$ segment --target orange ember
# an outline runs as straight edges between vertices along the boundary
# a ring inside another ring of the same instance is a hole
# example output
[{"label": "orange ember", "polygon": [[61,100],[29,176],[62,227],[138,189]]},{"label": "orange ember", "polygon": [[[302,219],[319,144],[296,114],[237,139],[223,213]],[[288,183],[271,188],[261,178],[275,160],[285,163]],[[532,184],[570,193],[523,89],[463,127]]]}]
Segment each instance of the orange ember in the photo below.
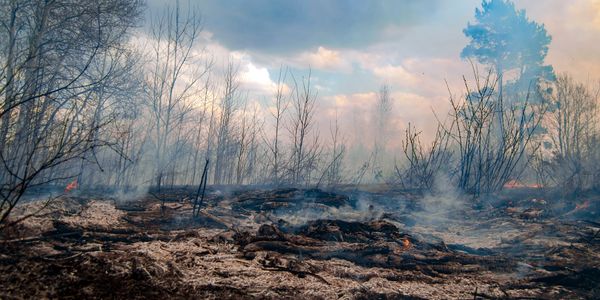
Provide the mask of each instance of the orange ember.
[{"label": "orange ember", "polygon": [[73,190],[74,189],[76,189],[78,185],[77,183],[77,179],[74,179],[72,182],[67,185],[65,189],[65,193],[67,193]]},{"label": "orange ember", "polygon": [[405,237],[403,240],[403,248],[405,249],[409,249],[411,246],[411,244],[409,240]]}]

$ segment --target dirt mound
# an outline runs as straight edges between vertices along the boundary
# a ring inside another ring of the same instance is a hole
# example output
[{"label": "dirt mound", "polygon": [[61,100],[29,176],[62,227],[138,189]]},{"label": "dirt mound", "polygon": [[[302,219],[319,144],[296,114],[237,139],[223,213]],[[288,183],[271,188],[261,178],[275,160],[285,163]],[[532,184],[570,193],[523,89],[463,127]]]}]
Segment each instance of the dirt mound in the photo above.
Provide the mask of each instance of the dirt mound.
[{"label": "dirt mound", "polygon": [[335,241],[355,243],[364,243],[384,241],[389,242],[395,242],[400,241],[404,243],[404,239],[411,239],[409,235],[400,233],[399,229],[394,225],[385,221],[379,220],[368,222],[349,221],[337,220],[314,220],[303,226],[298,229],[298,234],[317,239],[327,241]]},{"label": "dirt mound", "polygon": [[283,211],[290,212],[308,208],[325,209],[328,207],[338,208],[344,206],[349,206],[352,204],[349,197],[345,195],[328,192],[317,189],[302,190],[293,188],[268,190],[252,191],[247,191],[240,194],[235,198],[232,204],[232,208],[240,212],[247,211],[263,212],[266,211]]}]

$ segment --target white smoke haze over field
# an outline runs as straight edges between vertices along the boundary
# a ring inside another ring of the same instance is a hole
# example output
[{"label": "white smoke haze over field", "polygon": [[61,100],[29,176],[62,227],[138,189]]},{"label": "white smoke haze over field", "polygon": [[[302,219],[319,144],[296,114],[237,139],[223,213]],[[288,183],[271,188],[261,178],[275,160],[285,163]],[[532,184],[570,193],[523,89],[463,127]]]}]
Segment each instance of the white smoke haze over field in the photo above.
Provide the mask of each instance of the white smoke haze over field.
[{"label": "white smoke haze over field", "polygon": [[[0,57],[7,62],[0,92],[10,111],[2,111],[0,136],[9,146],[0,149],[9,162],[5,178],[9,202],[19,198],[22,184],[55,184],[62,187],[75,180],[81,188],[106,187],[117,192],[117,199],[137,199],[153,188],[199,185],[204,178],[208,185],[259,185],[331,188],[341,185],[379,184],[423,191],[422,213],[443,219],[462,209],[468,196],[500,190],[510,180],[522,180],[538,186],[566,187],[575,193],[595,186],[594,170],[578,171],[577,167],[596,160],[594,142],[599,130],[594,112],[598,112],[596,84],[600,74],[596,36],[600,36],[598,0],[548,1],[543,5],[531,0],[502,1],[384,1],[360,3],[306,1],[299,3],[272,1],[180,1],[150,0],[118,3],[131,5],[128,18],[111,25],[115,32],[99,30],[104,48],[95,51],[91,42],[48,50],[40,67],[14,84],[7,79],[20,77],[19,68],[28,69],[27,54],[43,51],[3,31],[8,52]],[[504,37],[503,50],[477,39],[479,30],[512,28],[506,35],[488,32],[492,38]],[[359,210],[378,215],[377,205],[359,201]],[[45,91],[57,82],[46,74],[62,74],[66,85]],[[558,169],[585,175],[573,181],[570,174],[557,176]],[[56,64],[56,57],[64,57],[65,69],[47,69]],[[89,57],[89,66],[75,58],[85,51]],[[62,35],[57,31],[47,31],[47,41]],[[27,107],[19,107],[19,97],[30,98]],[[54,158],[44,149],[59,149]],[[71,17],[72,27],[83,26]],[[39,75],[40,84],[28,84]],[[42,147],[31,143],[42,138]],[[37,175],[35,180],[20,175]],[[33,126],[24,120],[35,118]],[[20,19],[19,24],[34,24]],[[576,150],[563,145],[578,145]]]},{"label": "white smoke haze over field", "polygon": [[[327,219],[325,220],[342,220],[352,222],[366,222],[381,219],[385,212],[385,208],[378,203],[364,196],[358,195],[356,201],[356,208],[348,205],[339,207],[339,208],[327,206],[313,207],[308,207],[297,211],[287,212],[280,212],[276,211],[272,214],[275,218],[284,220],[288,225],[299,227],[311,221]],[[311,202],[309,198],[306,202],[310,206]]]},{"label": "white smoke haze over field", "polygon": [[440,173],[435,177],[433,187],[431,191],[423,197],[420,201],[423,211],[418,214],[418,217],[421,218],[421,225],[431,224],[434,225],[440,225],[450,223],[454,221],[461,221],[459,220],[462,210],[468,209],[467,196],[463,194],[456,188],[456,184],[451,181],[446,174]]}]

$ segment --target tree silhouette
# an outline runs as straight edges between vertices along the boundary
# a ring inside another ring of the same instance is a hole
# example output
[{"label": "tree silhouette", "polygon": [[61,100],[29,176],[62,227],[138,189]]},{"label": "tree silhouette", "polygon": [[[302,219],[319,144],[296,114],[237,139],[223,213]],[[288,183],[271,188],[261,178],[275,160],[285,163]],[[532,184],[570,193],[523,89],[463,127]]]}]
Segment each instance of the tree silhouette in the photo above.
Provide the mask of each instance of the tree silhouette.
[{"label": "tree silhouette", "polygon": [[551,41],[551,37],[546,31],[543,24],[539,24],[528,19],[525,10],[517,10],[513,2],[506,0],[483,0],[481,8],[476,8],[475,13],[476,22],[474,24],[468,23],[463,32],[470,39],[470,43],[461,51],[461,58],[474,58],[481,63],[489,65],[494,69],[500,79],[506,72],[516,71],[515,81],[511,84],[518,90],[528,89],[531,83],[537,84],[540,79],[552,81],[556,79],[552,66],[543,64],[548,51],[548,47]]}]

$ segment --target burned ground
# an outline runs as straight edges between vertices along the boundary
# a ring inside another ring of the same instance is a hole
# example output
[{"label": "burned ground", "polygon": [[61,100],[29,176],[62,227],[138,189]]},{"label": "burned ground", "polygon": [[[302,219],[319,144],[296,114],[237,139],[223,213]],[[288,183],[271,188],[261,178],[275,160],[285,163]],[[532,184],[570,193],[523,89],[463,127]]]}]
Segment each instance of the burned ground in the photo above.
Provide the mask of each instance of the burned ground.
[{"label": "burned ground", "polygon": [[[421,207],[421,196],[405,191],[370,192],[287,189],[260,189],[223,192],[213,188],[208,194],[205,207],[197,218],[192,217],[192,191],[177,189],[125,201],[85,194],[61,198],[36,215],[4,231],[0,254],[2,298],[162,298],[166,297],[238,299],[242,298],[387,299],[596,298],[600,296],[600,225],[597,218],[598,198],[591,197],[568,205],[548,199],[525,197],[516,192],[496,196],[473,205],[464,205],[437,216]],[[36,208],[41,202],[30,202],[19,207],[21,214]]]}]

